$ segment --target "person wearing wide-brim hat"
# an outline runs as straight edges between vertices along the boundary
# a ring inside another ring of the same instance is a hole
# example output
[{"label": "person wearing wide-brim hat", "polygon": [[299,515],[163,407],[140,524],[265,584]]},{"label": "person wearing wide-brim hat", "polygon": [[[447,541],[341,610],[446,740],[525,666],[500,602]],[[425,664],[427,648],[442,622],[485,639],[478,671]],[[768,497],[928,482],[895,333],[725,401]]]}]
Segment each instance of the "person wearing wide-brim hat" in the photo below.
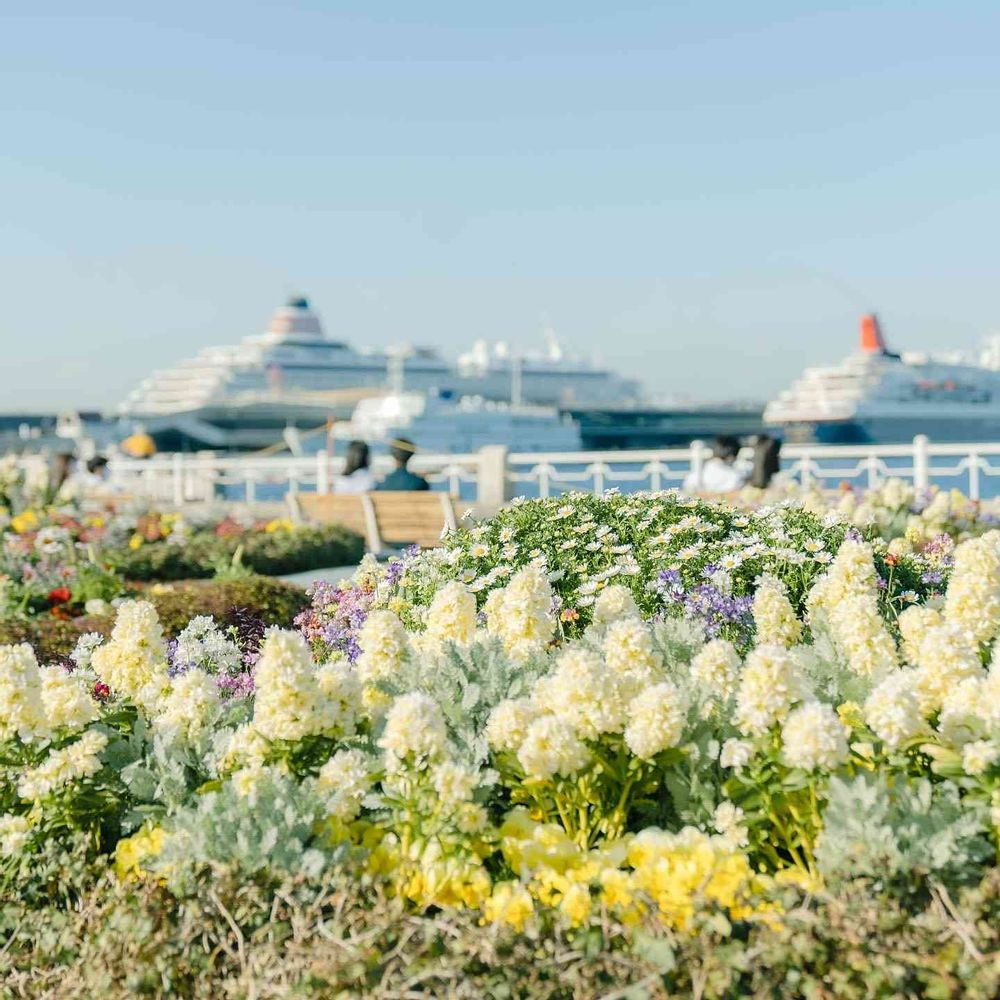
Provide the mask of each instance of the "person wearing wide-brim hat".
[{"label": "person wearing wide-brim hat", "polygon": [[374,489],[381,491],[424,491],[429,490],[430,486],[427,480],[420,476],[411,472],[407,467],[408,463],[417,449],[411,440],[404,438],[393,438],[388,442],[390,454],[396,463],[396,468],[383,479]]}]

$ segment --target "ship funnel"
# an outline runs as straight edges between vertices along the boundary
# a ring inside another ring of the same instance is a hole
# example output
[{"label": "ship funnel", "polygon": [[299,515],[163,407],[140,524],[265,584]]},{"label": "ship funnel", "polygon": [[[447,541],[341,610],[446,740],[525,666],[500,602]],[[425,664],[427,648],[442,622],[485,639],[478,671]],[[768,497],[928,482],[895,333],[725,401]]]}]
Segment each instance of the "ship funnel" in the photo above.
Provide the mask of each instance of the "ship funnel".
[{"label": "ship funnel", "polygon": [[863,353],[886,355],[890,353],[887,348],[883,337],[878,319],[875,314],[865,314],[860,321],[860,348]]}]

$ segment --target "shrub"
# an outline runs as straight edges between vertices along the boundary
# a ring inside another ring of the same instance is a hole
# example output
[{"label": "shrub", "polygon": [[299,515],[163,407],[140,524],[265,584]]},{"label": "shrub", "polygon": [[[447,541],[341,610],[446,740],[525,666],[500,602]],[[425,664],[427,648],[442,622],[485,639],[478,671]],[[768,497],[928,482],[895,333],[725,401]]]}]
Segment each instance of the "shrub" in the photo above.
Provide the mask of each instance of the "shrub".
[{"label": "shrub", "polygon": [[742,922],[734,932],[710,919],[694,933],[676,933],[651,925],[629,928],[605,919],[571,935],[554,925],[535,937],[500,928],[483,928],[474,912],[454,912],[415,916],[376,887],[335,872],[319,884],[291,877],[275,889],[223,871],[205,875],[195,893],[180,902],[155,883],[121,886],[106,878],[73,909],[32,908],[14,900],[0,908],[0,934],[9,947],[0,988],[20,996],[122,1000],[140,995],[197,998],[255,996],[263,1000],[281,997],[526,997],[553,1000],[614,996],[648,1000],[747,998],[753,1000],[816,998],[923,997],[988,1000],[1000,989],[1000,871],[993,869],[980,884],[952,898],[936,889],[929,904],[913,912],[862,880],[810,901],[797,892],[786,893],[784,919]]},{"label": "shrub", "polygon": [[277,531],[252,530],[240,534],[220,535],[210,531],[198,531],[180,540],[160,540],[143,543],[134,549],[125,547],[107,551],[108,561],[127,579],[143,581],[165,581],[211,577],[218,563],[231,560],[239,548],[244,566],[258,573],[268,575],[284,575],[332,566],[352,565],[359,561],[365,550],[362,538],[339,525],[301,527]]},{"label": "shrub", "polygon": [[[269,625],[287,626],[309,603],[306,593],[301,587],[264,576],[252,576],[244,579],[223,581],[203,580],[179,582],[164,586],[154,585],[143,590],[141,596],[154,603],[166,634],[171,637],[182,631],[190,619],[198,615],[211,615],[221,622],[233,608],[246,609]],[[0,644],[29,642],[42,662],[52,662],[67,658],[80,636],[88,632],[110,633],[114,620],[114,614],[63,620],[48,616],[0,621]]]}]

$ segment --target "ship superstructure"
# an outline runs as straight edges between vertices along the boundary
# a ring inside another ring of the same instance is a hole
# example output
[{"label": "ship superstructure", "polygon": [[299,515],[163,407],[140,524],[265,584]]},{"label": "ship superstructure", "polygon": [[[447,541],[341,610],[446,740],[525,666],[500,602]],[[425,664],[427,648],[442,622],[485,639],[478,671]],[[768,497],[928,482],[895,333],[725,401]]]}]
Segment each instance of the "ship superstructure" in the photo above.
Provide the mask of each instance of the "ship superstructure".
[{"label": "ship superstructure", "polygon": [[920,353],[896,353],[888,349],[876,315],[861,317],[859,350],[834,366],[809,368],[764,409],[764,424],[779,431],[787,441],[839,444],[907,442],[919,433],[939,442],[994,440],[1000,433],[1000,338],[990,338],[978,358],[968,359],[959,353],[936,356]]}]

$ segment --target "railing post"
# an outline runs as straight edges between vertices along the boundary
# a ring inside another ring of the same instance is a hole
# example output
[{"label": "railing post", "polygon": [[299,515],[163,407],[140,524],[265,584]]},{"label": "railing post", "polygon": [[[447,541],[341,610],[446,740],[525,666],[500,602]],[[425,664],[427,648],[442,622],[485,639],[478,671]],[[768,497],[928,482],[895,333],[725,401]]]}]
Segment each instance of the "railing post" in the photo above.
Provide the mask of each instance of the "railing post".
[{"label": "railing post", "polygon": [[489,445],[481,448],[478,453],[477,488],[477,502],[482,512],[493,512],[500,509],[510,499],[508,485],[507,468],[508,449],[502,445]]},{"label": "railing post", "polygon": [[695,483],[701,483],[703,466],[704,461],[703,456],[704,443],[701,439],[691,440],[690,447],[690,457],[689,461],[690,469],[691,481]]},{"label": "railing post", "polygon": [[320,494],[328,494],[331,492],[330,467],[330,457],[326,450],[320,450],[316,456],[316,491]]},{"label": "railing post", "polygon": [[929,488],[928,437],[919,433],[913,439],[913,468],[914,490],[919,493],[925,491]]},{"label": "railing post", "polygon": [[978,501],[980,497],[980,458],[977,453],[971,452],[969,456],[969,497],[971,500]]},{"label": "railing post", "polygon": [[185,500],[183,452],[177,452],[173,455],[172,464],[172,488],[173,504],[177,507],[183,507]]},{"label": "railing post", "polygon": [[809,452],[804,452],[800,460],[800,482],[803,487],[808,486],[812,480],[812,475],[811,458]]}]

